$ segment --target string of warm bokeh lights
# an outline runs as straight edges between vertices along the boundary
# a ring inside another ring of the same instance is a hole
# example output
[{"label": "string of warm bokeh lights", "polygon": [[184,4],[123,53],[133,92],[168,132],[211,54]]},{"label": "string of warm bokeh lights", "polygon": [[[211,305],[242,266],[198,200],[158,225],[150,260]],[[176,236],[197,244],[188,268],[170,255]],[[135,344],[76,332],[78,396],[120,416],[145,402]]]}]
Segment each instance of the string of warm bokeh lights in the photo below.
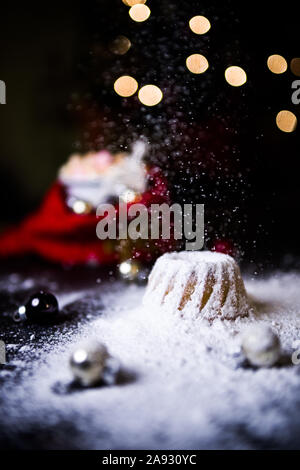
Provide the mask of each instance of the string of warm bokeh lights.
[{"label": "string of warm bokeh lights", "polygon": [[[286,133],[290,133],[296,130],[297,124],[297,118],[294,113],[288,110],[283,110],[278,112],[276,116],[276,124],[278,128],[282,131]],[[278,75],[285,73],[288,69],[288,63],[286,59],[282,56],[278,54],[273,54],[268,57],[267,62],[267,66],[270,71],[275,74]],[[290,63],[290,69],[292,73],[296,76],[300,76],[300,58],[293,58]]]},{"label": "string of warm bokeh lights", "polygon": [[[133,96],[138,91],[138,100],[144,105],[151,107],[160,103],[163,98],[163,92],[158,86],[151,84],[143,85],[139,90],[139,86],[135,78],[128,75],[125,75],[118,78],[114,83],[114,90],[120,96],[126,98]],[[149,7],[145,5],[147,0],[121,0],[125,5],[129,7],[129,15],[132,20],[139,23],[147,20],[151,16],[151,11]],[[226,82],[233,87],[239,87],[243,85],[247,82],[247,75],[243,67],[232,65],[227,67],[224,74]],[[288,110],[283,110],[277,113],[276,120],[277,127],[282,131],[288,133],[292,132],[296,129],[297,121],[295,114]],[[189,71],[194,74],[203,74],[209,67],[209,63],[207,59],[203,54],[195,53],[186,58],[186,66]],[[192,17],[189,21],[189,28],[194,34],[201,35],[208,33],[211,28],[211,23],[207,17],[200,15]],[[284,57],[278,54],[273,54],[268,57],[267,62],[267,66],[270,71],[277,75],[285,73],[288,69],[288,62]],[[126,36],[120,35],[110,44],[110,51],[117,55],[123,55],[127,53],[131,47],[131,42]],[[293,58],[290,62],[290,70],[296,76],[300,76],[300,58]]]},{"label": "string of warm bokeh lights", "polygon": [[[281,74],[287,71],[288,67],[288,65],[287,61],[283,56],[276,54],[269,56],[267,60],[267,65],[270,71],[275,74]],[[300,76],[300,58],[293,58],[290,62],[290,69],[292,73],[296,76]]]}]

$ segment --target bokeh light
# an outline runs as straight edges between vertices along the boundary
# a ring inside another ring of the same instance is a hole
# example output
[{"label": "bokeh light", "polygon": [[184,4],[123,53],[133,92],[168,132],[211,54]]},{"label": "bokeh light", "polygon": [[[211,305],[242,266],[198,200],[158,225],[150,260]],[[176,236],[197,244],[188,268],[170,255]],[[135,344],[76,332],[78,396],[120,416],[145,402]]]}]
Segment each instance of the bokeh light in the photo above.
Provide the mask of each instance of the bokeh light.
[{"label": "bokeh light", "polygon": [[147,106],[154,106],[158,104],[162,99],[163,98],[163,94],[159,87],[158,87],[154,85],[144,85],[139,91],[138,96],[141,103]]},{"label": "bokeh light", "polygon": [[127,37],[120,35],[115,38],[110,45],[110,48],[111,52],[117,55],[124,55],[129,50],[131,46],[131,42]]},{"label": "bokeh light", "polygon": [[288,133],[292,132],[296,129],[297,123],[297,119],[295,115],[295,114],[290,111],[286,110],[282,110],[277,114],[276,119],[276,123],[278,128],[282,131]]},{"label": "bokeh light", "polygon": [[91,209],[89,204],[84,201],[80,200],[75,200],[72,206],[74,213],[79,214],[87,214],[89,213]]},{"label": "bokeh light", "polygon": [[138,84],[136,80],[133,77],[129,76],[121,76],[115,81],[114,85],[114,89],[117,94],[123,97],[127,97],[131,96],[136,92],[138,88]]},{"label": "bokeh light", "polygon": [[202,16],[196,16],[192,18],[191,18],[189,22],[190,29],[196,34],[204,34],[208,32],[210,30],[211,26],[210,22],[206,17]]},{"label": "bokeh light", "polygon": [[300,58],[294,58],[291,60],[290,67],[293,74],[300,77]]},{"label": "bokeh light", "polygon": [[120,195],[120,199],[122,199],[122,201],[126,203],[130,203],[136,200],[138,195],[137,194],[135,191],[128,189],[128,190],[124,192],[124,193]]},{"label": "bokeh light", "polygon": [[284,73],[287,69],[287,62],[283,56],[275,54],[270,56],[269,56],[267,61],[267,65],[270,71],[275,74],[280,74]]},{"label": "bokeh light", "polygon": [[122,0],[125,5],[128,6],[132,7],[133,6],[137,4],[145,4],[146,2],[146,0]]},{"label": "bokeh light", "polygon": [[242,85],[246,83],[247,79],[247,77],[246,73],[241,67],[235,66],[231,66],[226,69],[225,74],[225,78],[228,83],[232,86],[237,87]]},{"label": "bokeh light", "polygon": [[137,22],[142,22],[148,19],[151,13],[149,7],[143,4],[135,4],[137,5],[132,6],[129,11],[129,14],[132,19]]},{"label": "bokeh light", "polygon": [[122,275],[123,274],[129,274],[132,268],[131,265],[131,263],[127,261],[125,261],[120,264],[119,269]]},{"label": "bokeh light", "polygon": [[186,59],[186,65],[189,71],[195,74],[199,74],[203,73],[208,69],[209,65],[209,64],[207,60],[203,55],[199,54],[193,54]]}]

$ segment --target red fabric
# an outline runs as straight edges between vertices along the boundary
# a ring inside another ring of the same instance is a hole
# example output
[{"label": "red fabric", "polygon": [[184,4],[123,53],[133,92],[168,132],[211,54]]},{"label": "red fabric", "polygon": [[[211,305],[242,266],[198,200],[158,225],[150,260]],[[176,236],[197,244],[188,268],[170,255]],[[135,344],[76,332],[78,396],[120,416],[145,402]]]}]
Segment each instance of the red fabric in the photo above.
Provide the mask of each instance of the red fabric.
[{"label": "red fabric", "polygon": [[[69,264],[81,264],[94,261],[104,264],[117,263],[120,255],[114,248],[114,242],[99,240],[96,235],[96,227],[98,220],[94,212],[84,215],[77,215],[68,208],[65,202],[65,189],[59,182],[55,182],[47,193],[41,206],[36,212],[28,216],[20,225],[5,232],[0,238],[0,257],[5,257],[28,254],[37,254],[51,261]],[[158,168],[153,168],[148,171],[148,178],[151,186],[149,190],[143,194],[139,202],[147,206],[153,203],[169,202],[169,195],[166,182]]]}]

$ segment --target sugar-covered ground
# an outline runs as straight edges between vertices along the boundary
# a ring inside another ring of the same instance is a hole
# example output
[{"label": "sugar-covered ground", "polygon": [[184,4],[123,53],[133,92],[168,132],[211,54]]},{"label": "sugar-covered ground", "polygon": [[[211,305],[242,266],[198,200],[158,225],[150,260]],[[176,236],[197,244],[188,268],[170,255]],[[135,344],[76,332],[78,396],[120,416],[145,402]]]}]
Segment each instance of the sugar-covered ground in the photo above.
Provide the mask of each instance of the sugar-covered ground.
[{"label": "sugar-covered ground", "polygon": [[[34,341],[34,330],[32,326],[26,332],[25,340],[11,334],[7,352],[14,351],[12,361],[0,371],[2,381],[1,402],[1,432],[3,445],[27,448],[134,449],[205,449],[300,448],[300,368],[291,363],[295,340],[300,340],[300,275],[277,273],[266,278],[245,281],[246,287],[256,306],[256,314],[251,318],[228,322],[216,321],[211,325],[180,320],[169,314],[144,309],[141,305],[144,288],[120,283],[103,283],[87,291],[65,291],[58,297],[62,306],[69,304],[83,316],[88,315],[84,321],[79,320],[42,334],[37,345]],[[68,355],[82,339],[97,337],[107,345],[111,353],[120,359],[124,370],[124,380],[116,386],[95,388],[84,390],[67,390],[71,377],[68,366]],[[268,322],[280,336],[283,352],[280,365],[269,369],[253,369],[245,365],[240,350],[240,333],[249,322]]]}]

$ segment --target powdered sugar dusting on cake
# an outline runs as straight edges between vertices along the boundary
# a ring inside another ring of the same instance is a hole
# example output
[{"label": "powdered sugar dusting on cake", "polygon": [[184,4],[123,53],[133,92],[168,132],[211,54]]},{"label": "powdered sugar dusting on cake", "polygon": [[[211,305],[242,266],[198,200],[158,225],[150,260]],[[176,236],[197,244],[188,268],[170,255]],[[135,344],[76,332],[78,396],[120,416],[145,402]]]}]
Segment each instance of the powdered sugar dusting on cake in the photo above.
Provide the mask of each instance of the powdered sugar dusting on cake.
[{"label": "powdered sugar dusting on cake", "polygon": [[165,313],[176,314],[186,319],[197,320],[205,319],[210,321],[216,318],[231,319],[248,315],[251,310],[239,268],[233,258],[228,255],[206,251],[200,252],[187,251],[183,252],[166,253],[157,260],[150,275],[148,286],[143,301],[144,305],[155,305],[160,307]]}]

